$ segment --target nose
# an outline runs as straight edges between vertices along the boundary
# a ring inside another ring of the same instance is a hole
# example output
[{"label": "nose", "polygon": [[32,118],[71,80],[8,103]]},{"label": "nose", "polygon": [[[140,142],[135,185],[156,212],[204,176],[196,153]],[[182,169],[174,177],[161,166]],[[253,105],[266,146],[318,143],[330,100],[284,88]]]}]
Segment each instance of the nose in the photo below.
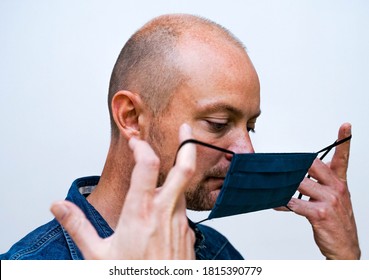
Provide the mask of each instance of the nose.
[{"label": "nose", "polygon": [[[238,154],[239,153],[253,153],[255,152],[253,147],[252,142],[250,137],[249,132],[246,131],[244,134],[239,137],[236,137],[234,141],[232,141],[232,142],[228,149]],[[233,156],[232,154],[227,154],[225,155],[227,159],[227,160],[231,161]]]}]

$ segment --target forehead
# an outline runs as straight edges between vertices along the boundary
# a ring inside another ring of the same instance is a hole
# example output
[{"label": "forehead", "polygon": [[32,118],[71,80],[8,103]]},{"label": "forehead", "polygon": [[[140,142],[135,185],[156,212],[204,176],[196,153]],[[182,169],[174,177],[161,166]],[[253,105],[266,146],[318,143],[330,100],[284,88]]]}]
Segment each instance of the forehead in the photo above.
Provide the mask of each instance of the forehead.
[{"label": "forehead", "polygon": [[173,97],[181,104],[187,106],[194,106],[198,109],[202,109],[210,111],[215,111],[221,109],[224,111],[239,111],[245,113],[258,114],[260,110],[260,89],[258,77],[250,59],[243,49],[227,44],[212,45],[202,42],[197,42],[190,44],[185,44],[182,48],[180,61],[181,69],[186,77],[186,82]]}]

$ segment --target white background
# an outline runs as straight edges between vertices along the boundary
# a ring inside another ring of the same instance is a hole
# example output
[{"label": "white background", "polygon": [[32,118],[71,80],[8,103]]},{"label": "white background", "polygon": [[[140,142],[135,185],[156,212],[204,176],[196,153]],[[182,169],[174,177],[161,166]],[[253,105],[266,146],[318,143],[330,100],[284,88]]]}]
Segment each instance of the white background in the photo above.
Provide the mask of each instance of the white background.
[{"label": "white background", "polygon": [[[368,167],[369,53],[369,2],[364,0],[306,1],[285,0],[205,1],[151,1],[147,0],[123,1],[42,1],[0,0],[0,210],[0,252],[5,252],[15,242],[31,230],[52,218],[48,208],[52,201],[63,199],[75,178],[90,175],[100,175],[109,144],[109,121],[106,98],[110,73],[118,53],[129,36],[151,18],[165,13],[180,12],[205,16],[225,26],[244,42],[261,79],[262,114],[257,124],[256,133],[252,137],[257,151],[272,152],[315,151],[335,141],[340,123],[348,121],[353,124],[353,135],[349,173],[349,184],[355,211],[363,258],[369,259],[369,237],[368,204],[369,200]],[[310,226],[306,219],[290,213],[282,213],[269,210],[206,222],[224,233],[247,259],[323,259],[314,242]],[[189,214],[196,220],[205,215]]]}]

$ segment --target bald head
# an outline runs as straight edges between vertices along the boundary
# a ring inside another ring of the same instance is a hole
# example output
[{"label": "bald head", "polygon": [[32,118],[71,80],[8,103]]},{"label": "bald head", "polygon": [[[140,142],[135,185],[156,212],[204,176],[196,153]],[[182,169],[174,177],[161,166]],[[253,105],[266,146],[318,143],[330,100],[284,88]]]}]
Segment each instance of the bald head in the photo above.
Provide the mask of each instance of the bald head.
[{"label": "bald head", "polygon": [[225,44],[230,44],[237,48],[244,50],[242,43],[223,27],[207,19],[190,15],[178,14],[157,17],[146,24],[134,34],[127,42],[120,53],[113,69],[110,82],[108,100],[112,131],[112,136],[116,135],[118,131],[113,118],[111,104],[113,96],[120,90],[127,90],[139,94],[144,103],[156,115],[161,113],[166,107],[172,94],[180,86],[190,78],[182,70],[180,56],[181,56],[179,47],[192,41],[198,41],[215,47]]}]

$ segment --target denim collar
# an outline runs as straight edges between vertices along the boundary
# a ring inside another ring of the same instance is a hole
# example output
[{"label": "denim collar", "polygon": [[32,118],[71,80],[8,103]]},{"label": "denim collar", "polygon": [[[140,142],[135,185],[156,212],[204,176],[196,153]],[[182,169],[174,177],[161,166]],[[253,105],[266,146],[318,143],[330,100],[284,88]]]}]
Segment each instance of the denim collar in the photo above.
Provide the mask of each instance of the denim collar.
[{"label": "denim collar", "polygon": [[[66,199],[74,203],[83,211],[87,218],[92,224],[101,238],[106,238],[113,234],[113,230],[95,208],[88,202],[86,198],[88,195],[98,183],[100,178],[99,176],[91,176],[89,177],[79,178],[74,181],[67,195]],[[82,254],[70,236],[63,227],[63,232],[73,259],[83,259]]]},{"label": "denim collar", "polygon": [[[91,176],[77,179],[73,182],[71,187],[66,198],[68,200],[79,206],[89,220],[97,231],[100,237],[106,238],[113,234],[114,232],[108,224],[96,209],[88,202],[86,198],[98,183],[100,178],[99,176]],[[204,235],[195,223],[194,223],[188,218],[189,226],[194,230],[196,239],[195,244],[195,251],[197,258],[201,255],[201,251],[206,248],[205,243],[205,237]],[[72,257],[72,259],[79,260],[84,258],[82,254],[68,233],[63,227],[62,229],[66,240]]]}]

